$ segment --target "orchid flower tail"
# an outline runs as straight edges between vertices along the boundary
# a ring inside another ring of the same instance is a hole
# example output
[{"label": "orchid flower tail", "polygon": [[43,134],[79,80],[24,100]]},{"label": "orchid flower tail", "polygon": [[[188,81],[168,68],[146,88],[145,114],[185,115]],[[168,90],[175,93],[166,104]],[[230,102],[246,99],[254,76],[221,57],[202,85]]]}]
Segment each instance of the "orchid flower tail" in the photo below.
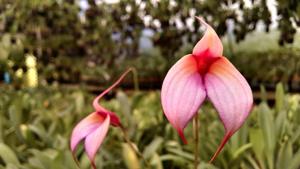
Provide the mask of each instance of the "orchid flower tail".
[{"label": "orchid flower tail", "polygon": [[219,154],[227,142],[231,136],[232,134],[231,133],[227,133],[223,138],[223,139],[217,150],[214,154],[212,158],[210,159],[209,163],[212,163]]},{"label": "orchid flower tail", "polygon": [[111,116],[111,121],[112,125],[117,126],[121,126],[121,124],[119,119],[116,114],[107,110],[103,107],[100,104],[99,106],[99,101],[103,96],[109,92],[121,82],[129,72],[133,70],[132,68],[129,68],[121,75],[117,81],[104,91],[93,100],[93,106],[96,111],[101,113],[108,114]]},{"label": "orchid flower tail", "polygon": [[225,128],[226,134],[221,144],[213,157],[211,161],[218,155],[227,141],[242,125],[248,116],[252,108],[253,102],[253,98],[250,86],[249,85],[244,77],[238,71],[225,57],[221,57],[212,64],[208,72],[205,77],[205,84],[208,97],[212,102],[214,106],[217,110]]},{"label": "orchid flower tail", "polygon": [[162,86],[161,95],[162,106],[164,113],[171,124],[177,131],[183,142],[187,143],[183,133],[183,129],[185,128],[187,124],[193,117],[197,112],[199,107],[204,100],[206,96],[204,87],[201,75],[198,72],[196,59],[191,55],[187,55],[182,58],[170,69],[165,78]]},{"label": "orchid flower tail", "polygon": [[177,129],[177,131],[183,143],[186,144],[188,143],[185,137],[182,129]]}]

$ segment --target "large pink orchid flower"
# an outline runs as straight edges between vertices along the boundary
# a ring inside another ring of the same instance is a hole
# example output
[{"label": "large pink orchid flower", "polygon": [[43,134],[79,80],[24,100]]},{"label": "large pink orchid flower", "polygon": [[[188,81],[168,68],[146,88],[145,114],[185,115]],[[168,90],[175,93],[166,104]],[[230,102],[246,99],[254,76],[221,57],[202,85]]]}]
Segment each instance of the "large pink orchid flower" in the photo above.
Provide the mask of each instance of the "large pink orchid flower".
[{"label": "large pink orchid flower", "polygon": [[183,131],[187,124],[194,116],[205,99],[208,98],[217,110],[225,128],[225,135],[220,145],[211,160],[212,162],[220,152],[228,140],[242,125],[248,116],[253,104],[253,98],[251,88],[245,79],[236,68],[232,65],[228,59],[222,56],[223,48],[221,41],[213,28],[209,25],[201,18],[197,17],[198,20],[206,27],[206,31],[201,40],[197,43],[192,52],[192,54],[189,54],[181,58],[168,72],[163,82],[161,93],[162,106],[164,111],[164,113],[171,124],[177,131],[184,143],[187,143]]},{"label": "large pink orchid flower", "polygon": [[95,111],[79,122],[75,127],[72,132],[71,137],[71,141],[70,146],[73,154],[74,154],[77,146],[84,138],[84,144],[85,150],[93,168],[96,169],[96,167],[94,163],[94,159],[97,151],[100,147],[107,133],[110,124],[117,127],[122,127],[122,126],[118,117],[115,113],[110,111],[99,105],[99,99],[101,98],[110,91],[117,85],[121,82],[121,81],[132,69],[128,69],[114,84],[107,89],[94,99],[93,104]]}]

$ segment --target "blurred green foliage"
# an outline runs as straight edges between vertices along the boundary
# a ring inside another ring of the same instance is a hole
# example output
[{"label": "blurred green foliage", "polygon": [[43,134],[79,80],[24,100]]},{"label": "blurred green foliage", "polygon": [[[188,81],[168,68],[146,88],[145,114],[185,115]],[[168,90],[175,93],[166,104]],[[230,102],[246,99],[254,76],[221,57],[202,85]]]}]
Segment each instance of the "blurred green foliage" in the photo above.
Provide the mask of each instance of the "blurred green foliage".
[{"label": "blurred green foliage", "polygon": [[[75,0],[67,0],[63,1],[51,0],[40,1],[36,0],[17,0],[13,1],[7,0],[0,0],[0,67],[1,81],[3,72],[9,72],[16,87],[21,87],[22,78],[16,77],[16,71],[27,72],[24,62],[26,53],[33,53],[38,59],[38,69],[40,84],[48,84],[53,82],[72,83],[85,82],[92,84],[105,83],[128,67],[133,66],[137,69],[141,83],[156,83],[160,81],[174,62],[192,50],[192,46],[196,43],[203,32],[199,23],[193,19],[195,15],[201,15],[212,25],[220,36],[226,35],[228,30],[226,21],[234,20],[234,39],[227,38],[227,42],[224,43],[225,54],[243,73],[252,82],[275,82],[282,81],[289,84],[292,80],[294,86],[299,85],[299,49],[294,49],[300,44],[296,36],[295,26],[299,24],[299,15],[300,4],[295,0],[279,1],[277,7],[279,18],[278,34],[272,36],[273,38],[260,39],[260,34],[251,34],[261,20],[264,24],[267,32],[272,21],[266,0],[254,0],[247,3],[243,0],[232,0],[176,1],[169,0],[157,1],[145,1],[125,0],[113,4],[92,0],[83,1]],[[294,37],[298,44],[290,45],[276,50],[248,52],[250,46],[255,49],[259,46],[265,46],[270,45],[278,47],[277,43],[293,42]],[[232,40],[239,41],[247,37],[246,35],[257,37],[254,44],[260,44],[255,46],[247,41],[244,43],[248,50],[234,50],[231,48],[240,48],[240,43],[230,47]],[[149,50],[142,51],[140,41],[146,30],[151,30],[153,35],[147,37],[154,47]],[[83,9],[84,5],[78,5],[85,1],[87,7]],[[286,70],[286,64],[292,65]]]},{"label": "blurred green foliage", "polygon": [[[94,62],[112,66],[125,58],[136,58],[139,54],[139,41],[144,29],[150,29],[155,33],[151,39],[155,47],[159,49],[164,57],[168,59],[173,57],[180,47],[187,42],[193,44],[197,42],[200,36],[199,22],[195,21],[194,15],[202,15],[216,30],[221,37],[226,34],[228,28],[226,22],[229,18],[235,22],[234,29],[234,33],[237,41],[243,40],[248,32],[252,32],[256,27],[258,22],[261,21],[266,25],[266,31],[268,31],[271,23],[271,15],[266,0],[252,0],[246,5],[244,0],[211,0],[197,1],[193,0],[179,1],[169,0],[155,1],[123,0],[118,3],[110,4],[103,1],[89,0],[83,1],[87,3],[87,9],[83,9],[79,4],[80,0],[66,0],[62,1],[54,0],[30,0],[26,1],[22,0],[1,0],[0,13],[0,34],[3,35],[9,34],[12,45],[21,40],[22,47],[19,46],[17,50],[12,50],[18,52],[33,53],[45,63],[51,62],[53,57],[61,56],[76,57],[87,57]],[[297,29],[292,24],[299,26],[300,3],[296,0],[281,0],[276,7],[279,15],[280,44],[288,43],[292,43]]]},{"label": "blurred green foliage", "polygon": [[240,70],[243,75],[249,79],[249,81],[259,83],[264,82],[275,83],[282,82],[286,84],[289,84],[291,88],[296,87],[300,85],[300,50],[298,49],[285,48],[275,51],[274,50],[258,52],[254,53],[245,51],[236,52],[230,59],[236,67]]},{"label": "blurred green foliage", "polygon": [[[15,90],[7,88],[1,88],[0,103],[0,169],[62,169],[66,168],[73,169],[77,168],[69,149],[69,140],[70,134],[75,124],[92,111],[91,103],[93,96],[80,89],[74,90],[53,87],[45,88]],[[264,98],[260,104],[255,105],[249,118],[243,126],[230,140],[220,155],[212,165],[207,163],[223,137],[224,130],[215,110],[210,104],[206,103],[200,110],[200,138],[198,152],[201,160],[198,168],[205,169],[286,169],[298,169],[300,165],[300,103],[300,96],[286,94],[282,84],[278,84],[276,90],[276,99],[274,108],[270,107]],[[194,147],[193,142],[192,128],[190,124],[185,131],[189,143],[184,146],[176,132],[166,120],[161,109],[159,92],[154,91],[150,92],[127,91],[117,90],[114,99],[102,99],[101,104],[119,115],[123,124],[127,128],[130,138],[150,163],[153,168],[160,169],[192,168]],[[125,143],[120,129],[111,127],[109,133],[96,157],[96,165],[100,168],[127,168],[134,169],[143,168],[143,164]],[[77,151],[76,156],[82,169],[90,168],[88,159],[81,144]]]}]

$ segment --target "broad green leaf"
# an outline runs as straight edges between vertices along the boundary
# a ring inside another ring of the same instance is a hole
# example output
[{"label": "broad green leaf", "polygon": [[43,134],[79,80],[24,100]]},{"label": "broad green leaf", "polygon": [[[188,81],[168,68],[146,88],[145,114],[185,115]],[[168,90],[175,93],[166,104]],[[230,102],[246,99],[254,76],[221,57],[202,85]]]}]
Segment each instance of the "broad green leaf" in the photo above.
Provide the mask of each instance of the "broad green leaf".
[{"label": "broad green leaf", "polygon": [[83,110],[85,105],[83,104],[85,104],[84,95],[82,91],[80,91],[73,93],[73,94],[75,98],[75,111],[79,113]]},{"label": "broad green leaf", "polygon": [[300,165],[300,149],[298,149],[298,150],[293,156],[293,157],[288,166],[287,169],[299,169]]},{"label": "broad green leaf", "polygon": [[16,164],[9,163],[8,165],[7,163],[6,169],[19,169],[19,166],[15,165]]},{"label": "broad green leaf", "polygon": [[236,159],[237,158],[246,151],[251,148],[252,148],[252,144],[251,143],[247,143],[249,144],[246,144],[242,146],[234,152],[233,157],[233,159]]},{"label": "broad green leaf", "polygon": [[188,160],[177,155],[169,154],[165,154],[167,155],[161,155],[160,157],[161,161],[173,161],[174,163],[183,164],[188,162]]},{"label": "broad green leaf", "polygon": [[9,147],[5,144],[4,143],[0,143],[0,156],[5,163],[6,164],[12,163],[13,164],[20,164],[20,163],[14,151]]},{"label": "broad green leaf", "polygon": [[262,103],[257,111],[258,114],[260,127],[262,128],[263,138],[263,139],[265,146],[265,150],[264,152],[266,156],[268,165],[270,169],[275,168],[273,167],[274,163],[274,156],[276,140],[275,135],[274,119],[272,111],[265,103]]},{"label": "broad green leaf", "polygon": [[143,156],[147,159],[154,155],[159,147],[161,146],[163,142],[163,138],[159,137],[157,137],[148,145],[147,145],[143,153]]},{"label": "broad green leaf", "polygon": [[136,154],[130,147],[128,144],[123,143],[122,146],[122,155],[125,163],[128,169],[138,169],[142,168],[140,166],[139,160]]},{"label": "broad green leaf", "polygon": [[179,149],[173,148],[167,148],[167,149],[169,152],[179,156],[187,159],[193,161],[194,159],[194,158],[193,154],[186,152],[183,151]]},{"label": "broad green leaf", "polygon": [[285,123],[287,123],[288,122],[286,118],[287,118],[286,111],[284,110],[279,112],[278,111],[277,116],[275,120],[275,128],[276,134],[275,132],[276,136],[275,137],[279,140],[284,133],[285,131]]},{"label": "broad green leaf", "polygon": [[276,86],[276,91],[275,102],[276,100],[275,104],[276,110],[277,113],[283,110],[284,106],[284,101],[285,97],[284,92],[284,88],[282,83],[278,83]]},{"label": "broad green leaf", "polygon": [[251,165],[253,169],[261,169],[265,169],[264,165],[260,165],[263,167],[260,168],[259,165],[259,163],[258,165],[256,161],[251,155],[247,154],[249,155],[246,155],[246,159],[248,160]]},{"label": "broad green leaf", "polygon": [[37,134],[44,142],[44,143],[49,144],[49,140],[50,140],[47,135],[47,133],[40,125],[39,127],[34,125],[28,125],[28,128],[33,132]]},{"label": "broad green leaf", "polygon": [[265,87],[262,85],[260,85],[260,91],[261,99],[263,102],[267,102],[267,93]]},{"label": "broad green leaf", "polygon": [[[127,121],[127,124],[131,126],[130,127],[133,127],[134,126],[133,122],[134,124],[134,118],[132,114],[131,104],[129,99],[127,95],[123,92],[122,91],[118,91],[116,96],[118,101],[120,105],[121,112],[124,114]],[[133,128],[129,128],[131,129]]]},{"label": "broad green leaf", "polygon": [[152,167],[153,165],[155,169],[163,169],[163,166],[162,161],[160,157],[156,152],[153,156],[152,154],[151,162],[150,163]]},{"label": "broad green leaf", "polygon": [[265,150],[265,143],[266,142],[262,141],[263,135],[262,130],[259,128],[255,129],[254,127],[254,129],[250,129],[250,143],[252,144],[252,148],[254,152],[255,156],[260,164],[261,166],[265,166],[265,162],[264,164],[265,159],[263,153],[264,155],[263,151]]},{"label": "broad green leaf", "polygon": [[280,146],[279,151],[277,157],[276,163],[276,167],[277,169],[288,168],[290,164],[292,157],[293,153],[292,155],[292,146],[290,142],[288,142]]}]

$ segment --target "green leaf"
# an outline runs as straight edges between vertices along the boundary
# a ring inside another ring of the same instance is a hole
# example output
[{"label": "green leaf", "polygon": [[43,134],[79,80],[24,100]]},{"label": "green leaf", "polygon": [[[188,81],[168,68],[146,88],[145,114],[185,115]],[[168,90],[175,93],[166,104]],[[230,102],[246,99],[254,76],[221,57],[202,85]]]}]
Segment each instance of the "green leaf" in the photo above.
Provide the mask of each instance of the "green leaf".
[{"label": "green leaf", "polygon": [[263,135],[263,139],[265,146],[265,150],[264,152],[266,156],[269,168],[275,168],[273,167],[274,163],[274,156],[276,140],[275,135],[274,119],[273,114],[269,107],[264,103],[262,103],[259,107],[258,111],[259,123],[260,127],[261,125]]},{"label": "green leaf", "polygon": [[11,163],[14,164],[20,164],[20,163],[16,155],[12,149],[5,144],[4,143],[0,143],[0,156],[6,165],[7,164]]},{"label": "green leaf", "polygon": [[59,164],[60,163],[55,163],[55,159],[54,159],[57,155],[57,151],[55,150],[48,149],[44,151],[42,151],[35,149],[31,149],[30,151],[34,156],[28,161],[34,166],[40,168],[47,169],[49,168],[62,169],[65,167]]},{"label": "green leaf", "polygon": [[163,139],[161,137],[157,137],[148,145],[147,145],[143,153],[143,156],[147,159],[153,156],[157,150],[162,144],[163,143]]},{"label": "green leaf", "polygon": [[161,161],[173,161],[174,163],[183,164],[187,162],[187,161],[186,159],[181,157],[177,155],[169,154],[165,155],[161,155],[160,157]]},{"label": "green leaf", "polygon": [[187,159],[193,161],[194,159],[194,158],[193,154],[186,152],[183,151],[179,149],[173,148],[167,148],[167,149],[169,152],[179,156]]},{"label": "green leaf", "polygon": [[44,143],[49,144],[49,140],[50,140],[48,136],[47,137],[47,132],[45,131],[43,127],[39,126],[40,127],[33,125],[28,125],[29,130],[30,130],[35,133],[42,139]]},{"label": "green leaf", "polygon": [[294,155],[292,159],[289,164],[287,169],[299,169],[300,165],[300,149],[298,149],[298,150]]},{"label": "green leaf", "polygon": [[[246,158],[249,162],[251,165],[253,169],[261,169],[253,157],[249,154],[246,156]],[[264,166],[263,168],[264,164],[262,167],[262,169],[266,168]]]},{"label": "green leaf", "polygon": [[280,111],[277,115],[276,119],[275,120],[275,128],[276,134],[275,132],[275,137],[279,140],[284,133],[285,129],[285,123],[289,122],[287,120],[286,110],[283,111]]},{"label": "green leaf", "polygon": [[293,153],[292,155],[292,146],[290,142],[286,142],[288,143],[282,145],[279,150],[277,157],[276,164],[276,168],[280,169],[287,168],[290,164],[292,157]]},{"label": "green leaf", "polygon": [[263,152],[265,148],[265,143],[266,142],[262,141],[263,135],[262,130],[259,128],[255,129],[254,127],[254,129],[250,129],[250,142],[252,145],[252,147],[256,157],[259,159],[263,160]]},{"label": "green leaf", "polygon": [[260,91],[261,99],[263,102],[267,102],[267,93],[265,87],[262,85],[260,85]]},{"label": "green leaf", "polygon": [[276,91],[275,102],[276,100],[275,104],[276,112],[279,112],[283,110],[284,106],[284,100],[285,96],[284,92],[284,88],[282,83],[278,83],[276,86]]},{"label": "green leaf", "polygon": [[122,146],[122,151],[123,159],[128,169],[138,169],[142,168],[140,166],[139,160],[136,154],[130,147],[128,144],[123,143]]},{"label": "green leaf", "polygon": [[237,159],[240,155],[249,149],[252,148],[252,144],[251,143],[247,143],[249,144],[246,144],[242,146],[234,152],[233,157],[233,159]]},{"label": "green leaf", "polygon": [[19,169],[19,167],[17,165],[10,163],[8,165],[7,163],[6,169]]},{"label": "green leaf", "polygon": [[127,124],[130,125],[130,129],[131,131],[134,125],[134,119],[132,115],[131,103],[130,102],[128,97],[124,92],[120,91],[118,91],[117,94],[117,99],[120,105],[121,111],[124,114],[127,121]]},{"label": "green leaf", "polygon": [[163,169],[163,166],[162,161],[160,157],[156,152],[154,155],[153,154],[150,162],[151,165],[155,167],[155,169]]}]

